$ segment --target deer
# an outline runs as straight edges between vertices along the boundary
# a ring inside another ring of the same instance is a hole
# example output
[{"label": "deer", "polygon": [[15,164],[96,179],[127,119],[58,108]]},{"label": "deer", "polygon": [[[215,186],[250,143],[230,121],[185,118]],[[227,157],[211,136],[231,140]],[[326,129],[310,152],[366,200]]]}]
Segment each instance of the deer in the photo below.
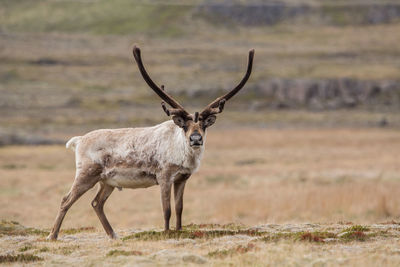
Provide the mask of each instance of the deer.
[{"label": "deer", "polygon": [[72,137],[66,144],[66,148],[75,151],[76,175],[69,192],[62,199],[61,204],[52,229],[47,238],[49,240],[56,240],[63,220],[67,212],[76,201],[86,192],[97,184],[100,185],[97,193],[91,204],[101,223],[107,235],[112,239],[118,238],[104,213],[104,204],[115,189],[130,188],[147,188],[156,185],[160,186],[162,208],[164,219],[164,230],[169,231],[170,227],[169,223],[171,215],[171,197],[172,185],[174,190],[176,221],[176,230],[182,230],[183,195],[186,182],[193,173],[199,168],[204,149],[207,129],[215,123],[217,114],[222,112],[226,102],[239,92],[249,79],[252,69],[254,53],[254,49],[249,51],[247,70],[245,75],[237,86],[227,93],[217,98],[205,107],[203,111],[190,114],[172,97],[165,90],[164,85],[158,86],[149,76],[143,64],[139,47],[133,46],[133,55],[142,77],[149,87],[162,99],[161,106],[167,116],[172,116],[172,119],[151,127],[111,129],[101,129],[92,131],[82,136]]}]

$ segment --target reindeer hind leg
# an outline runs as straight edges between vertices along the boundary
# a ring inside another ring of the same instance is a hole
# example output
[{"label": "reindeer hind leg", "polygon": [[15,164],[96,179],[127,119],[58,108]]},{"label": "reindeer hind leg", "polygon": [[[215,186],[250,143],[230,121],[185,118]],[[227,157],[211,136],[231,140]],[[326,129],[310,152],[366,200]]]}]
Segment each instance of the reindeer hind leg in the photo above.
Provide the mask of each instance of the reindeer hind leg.
[{"label": "reindeer hind leg", "polygon": [[96,196],[94,199],[91,203],[91,204],[95,211],[99,219],[102,224],[104,229],[109,237],[113,239],[114,239],[118,238],[105,215],[104,210],[104,205],[106,201],[113,191],[114,187],[105,184],[101,182],[100,183],[100,187]]},{"label": "reindeer hind leg", "polygon": [[47,238],[49,240],[56,240],[62,223],[65,216],[70,207],[86,192],[94,186],[98,181],[99,177],[97,172],[93,172],[93,168],[89,168],[87,172],[78,172],[76,177],[70,190],[68,194],[64,196],[61,202],[60,208],[53,227],[50,233]]}]

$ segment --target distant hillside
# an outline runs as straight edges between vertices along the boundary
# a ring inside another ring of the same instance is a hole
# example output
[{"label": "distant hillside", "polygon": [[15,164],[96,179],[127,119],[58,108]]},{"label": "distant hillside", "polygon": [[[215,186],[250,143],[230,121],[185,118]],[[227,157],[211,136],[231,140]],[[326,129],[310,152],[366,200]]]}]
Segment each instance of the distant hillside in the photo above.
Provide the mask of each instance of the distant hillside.
[{"label": "distant hillside", "polygon": [[232,3],[227,1],[220,3],[206,3],[198,6],[196,13],[210,21],[219,24],[237,24],[247,26],[257,26],[274,25],[279,23],[292,22],[308,24],[329,25],[343,26],[348,25],[372,25],[399,21],[400,17],[400,4],[376,2],[377,3],[359,3],[352,1],[347,1],[347,3],[337,3],[331,1],[321,2],[319,4],[297,3],[290,3],[283,1],[271,1],[256,3]]},{"label": "distant hillside", "polygon": [[192,34],[192,29],[187,27],[188,22],[196,20],[217,25],[232,26],[239,25],[248,27],[253,26],[268,26],[283,23],[296,23],[320,25],[334,25],[339,26],[389,23],[399,21],[400,15],[400,4],[383,1],[368,2],[352,1],[293,1],[189,1],[182,2],[172,1],[167,4],[163,1],[141,1],[121,0],[109,1],[105,0],[87,1],[63,1],[41,0],[34,1],[26,0],[1,0],[0,5],[0,31],[36,32],[66,32],[102,34],[138,34],[165,36],[178,36]]},{"label": "distant hillside", "polygon": [[[386,80],[381,81],[361,80],[347,78],[333,79],[290,79],[274,78],[259,81],[248,86],[246,90],[241,93],[241,98],[248,99],[246,104],[251,110],[274,109],[289,109],[306,108],[312,110],[326,110],[362,108],[366,108],[372,110],[400,110],[400,83],[396,81]],[[223,93],[223,91],[217,90],[197,90],[199,91],[181,92],[186,96],[193,101],[196,99],[206,99],[211,97],[217,97]]]}]

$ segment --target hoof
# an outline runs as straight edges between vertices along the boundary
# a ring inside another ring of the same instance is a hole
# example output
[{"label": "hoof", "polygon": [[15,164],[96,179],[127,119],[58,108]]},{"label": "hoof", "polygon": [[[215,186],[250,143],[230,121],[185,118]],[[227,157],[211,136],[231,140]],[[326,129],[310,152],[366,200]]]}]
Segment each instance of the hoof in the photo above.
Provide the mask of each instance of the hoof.
[{"label": "hoof", "polygon": [[56,241],[57,240],[57,236],[53,235],[54,234],[49,234],[46,238],[46,240],[52,241]]},{"label": "hoof", "polygon": [[110,236],[109,234],[109,238],[113,240],[118,240],[119,238],[115,232],[113,232]]}]

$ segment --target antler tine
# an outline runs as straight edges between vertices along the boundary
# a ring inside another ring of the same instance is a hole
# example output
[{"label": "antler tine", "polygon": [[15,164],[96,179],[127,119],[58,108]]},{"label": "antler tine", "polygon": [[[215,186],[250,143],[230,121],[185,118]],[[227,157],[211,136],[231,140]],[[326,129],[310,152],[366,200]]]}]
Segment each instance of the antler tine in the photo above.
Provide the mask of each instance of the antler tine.
[{"label": "antler tine", "polygon": [[[167,115],[167,116],[174,115],[185,115],[185,111],[181,109],[167,108],[167,107],[164,101],[163,102],[162,100],[161,105],[164,111]],[[164,91],[164,85],[161,85],[161,90]]]},{"label": "antler tine", "polygon": [[252,69],[253,61],[255,50],[253,49],[249,51],[248,63],[247,70],[245,75],[239,84],[233,89],[229,92],[224,95],[219,97],[208,105],[202,112],[200,116],[205,117],[214,114],[221,113],[223,110],[226,101],[227,101],[240,91],[244,86],[248,80],[250,76]]},{"label": "antler tine", "polygon": [[162,100],[161,105],[164,111],[167,115],[168,116],[173,115],[171,116],[176,115],[184,116],[188,114],[184,113],[186,112],[180,109],[168,108],[167,109],[165,102],[163,101]]},{"label": "antler tine", "polygon": [[[135,46],[133,48],[133,55],[135,59],[142,76],[151,89],[162,99],[172,107],[173,107],[173,110],[170,110],[170,114],[178,112],[174,110],[180,110],[179,114],[189,115],[189,113],[175,100],[164,91],[164,89],[160,89],[152,80],[148,74],[143,64],[141,57],[141,52],[139,47]],[[167,110],[164,103],[163,108],[165,107],[164,111],[168,114],[166,110]]]},{"label": "antler tine", "polygon": [[226,101],[223,97],[219,102],[218,104],[219,104],[217,108],[212,108],[209,106],[204,109],[200,114],[201,118],[205,118],[211,115],[217,114],[222,112],[224,108]]}]

